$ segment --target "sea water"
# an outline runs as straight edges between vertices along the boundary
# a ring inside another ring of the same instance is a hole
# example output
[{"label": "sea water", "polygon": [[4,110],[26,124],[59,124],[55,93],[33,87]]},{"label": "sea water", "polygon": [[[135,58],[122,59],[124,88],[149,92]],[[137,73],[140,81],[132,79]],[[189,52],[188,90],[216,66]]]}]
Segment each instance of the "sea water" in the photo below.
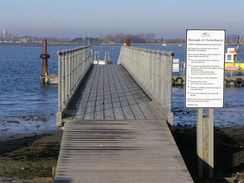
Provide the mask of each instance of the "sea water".
[{"label": "sea water", "polygon": [[[0,136],[12,134],[35,133],[42,133],[57,129],[55,121],[55,117],[57,110],[57,96],[58,86],[44,85],[40,83],[40,77],[42,70],[42,61],[39,57],[42,52],[42,46],[0,46]],[[225,88],[225,108],[215,109],[215,126],[243,126],[244,122],[244,87],[234,88]],[[197,110],[195,109],[184,108],[184,87],[179,88],[173,87],[172,94],[172,110],[174,114],[174,124],[194,126],[196,124]],[[74,48],[76,46],[48,46],[48,53],[50,56],[48,63],[49,74],[57,74],[58,60],[56,51]],[[143,48],[156,50],[171,51],[175,53],[174,57],[181,61],[185,61],[185,46],[137,46]],[[102,50],[110,52],[110,58],[116,65],[119,55],[121,46],[94,46],[92,50]],[[244,53],[239,53],[238,57],[244,60]]]}]

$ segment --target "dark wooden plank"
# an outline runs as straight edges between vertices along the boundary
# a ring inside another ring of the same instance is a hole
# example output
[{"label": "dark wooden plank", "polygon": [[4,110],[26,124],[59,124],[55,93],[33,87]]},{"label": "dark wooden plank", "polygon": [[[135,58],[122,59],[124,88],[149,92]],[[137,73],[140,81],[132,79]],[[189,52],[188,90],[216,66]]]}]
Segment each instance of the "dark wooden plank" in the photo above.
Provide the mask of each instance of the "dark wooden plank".
[{"label": "dark wooden plank", "polygon": [[[135,118],[134,114],[129,104],[127,99],[127,95],[129,94],[126,90],[125,86],[126,86],[122,79],[121,73],[120,72],[116,72],[117,70],[118,65],[114,65],[110,71],[114,79],[114,83],[116,88],[118,98],[119,98],[120,105],[119,112],[122,112],[122,114],[120,114],[121,117],[124,116],[124,119],[130,120],[134,120]],[[121,111],[120,109],[121,107]]]},{"label": "dark wooden plank", "polygon": [[84,119],[93,119],[95,114],[95,108],[97,93],[97,87],[98,83],[99,75],[101,69],[99,67],[95,66],[95,70],[93,71],[94,75],[94,79],[91,82],[91,87],[89,96],[86,107],[84,117]]},{"label": "dark wooden plank", "polygon": [[112,102],[111,93],[111,83],[113,79],[112,77],[109,77],[108,69],[108,65],[106,68],[106,66],[102,68],[104,68],[104,118],[107,120],[111,120],[115,119],[114,114]]},{"label": "dark wooden plank", "polygon": [[92,88],[92,84],[95,78],[95,74],[97,69],[98,69],[98,67],[94,67],[90,75],[90,76],[86,82],[85,87],[82,92],[81,94],[81,98],[78,105],[76,110],[75,117],[77,119],[84,119],[84,117],[86,109],[88,102],[89,96]]},{"label": "dark wooden plank", "polygon": [[104,119],[104,85],[103,87],[104,83],[104,72],[102,67],[100,67],[100,69],[97,87],[97,95],[95,107],[95,114],[94,119]]},{"label": "dark wooden plank", "polygon": [[117,84],[119,80],[118,79],[118,75],[113,72],[114,70],[114,66],[110,66],[109,68],[108,66],[108,74],[109,78],[114,78],[109,81],[111,81],[111,85],[110,89],[111,93],[112,102],[114,114],[115,119],[117,120],[121,120],[125,119],[121,106],[121,104],[119,98],[118,91],[121,91],[121,87],[118,85]]}]

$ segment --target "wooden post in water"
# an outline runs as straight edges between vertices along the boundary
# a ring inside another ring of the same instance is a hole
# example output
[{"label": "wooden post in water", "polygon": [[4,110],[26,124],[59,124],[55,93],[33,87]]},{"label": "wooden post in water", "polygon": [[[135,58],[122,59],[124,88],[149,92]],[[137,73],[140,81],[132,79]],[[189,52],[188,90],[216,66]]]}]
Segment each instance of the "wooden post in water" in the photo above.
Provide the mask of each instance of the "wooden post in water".
[{"label": "wooden post in water", "polygon": [[213,177],[214,175],[214,109],[209,109],[209,116],[204,118],[203,113],[203,108],[198,108],[197,130],[197,145],[198,165],[198,176],[201,177]]},{"label": "wooden post in water", "polygon": [[42,44],[43,48],[43,52],[40,56],[41,59],[42,57],[42,72],[41,79],[43,84],[47,84],[48,82],[48,77],[47,79],[48,73],[48,58],[50,58],[50,56],[51,55],[47,54],[47,41],[48,40],[44,39]]}]

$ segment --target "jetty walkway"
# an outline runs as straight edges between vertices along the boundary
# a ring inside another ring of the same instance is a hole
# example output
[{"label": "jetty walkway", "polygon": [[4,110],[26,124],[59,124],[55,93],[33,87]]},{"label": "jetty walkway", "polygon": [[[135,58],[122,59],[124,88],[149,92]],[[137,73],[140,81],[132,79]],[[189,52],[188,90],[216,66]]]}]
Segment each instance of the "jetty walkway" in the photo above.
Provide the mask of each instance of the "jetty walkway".
[{"label": "jetty walkway", "polygon": [[[163,70],[156,65],[149,65],[150,59],[158,59],[158,63],[162,66],[160,62],[171,58],[170,54],[158,52],[151,52],[147,50],[140,50],[132,48],[123,48],[121,51],[120,60],[118,65],[93,65],[89,57],[89,48],[83,48],[78,52],[82,52],[87,56],[82,56],[88,63],[84,62],[82,68],[78,68],[80,64],[76,63],[77,59],[69,58],[67,51],[59,53],[61,62],[68,61],[69,63],[65,67],[65,63],[60,63],[59,70],[60,81],[59,86],[59,110],[57,114],[57,125],[64,125],[64,130],[55,178],[55,183],[107,182],[186,182],[193,182],[174,140],[168,127],[167,122],[172,122],[172,116],[170,100],[165,100],[172,95],[167,92],[171,87],[171,79],[166,77],[170,72]],[[138,58],[133,57],[131,52],[150,58],[148,64],[145,58],[141,60],[142,66],[137,64]],[[77,70],[84,71],[81,78],[76,82],[74,75],[78,74]],[[129,67],[124,61],[125,58],[130,61]],[[143,72],[134,69],[140,67]],[[131,55],[134,59],[129,58],[128,55]],[[69,84],[71,83],[76,87],[74,88]],[[71,65],[75,67],[71,70]],[[72,61],[76,62],[71,64]]]}]

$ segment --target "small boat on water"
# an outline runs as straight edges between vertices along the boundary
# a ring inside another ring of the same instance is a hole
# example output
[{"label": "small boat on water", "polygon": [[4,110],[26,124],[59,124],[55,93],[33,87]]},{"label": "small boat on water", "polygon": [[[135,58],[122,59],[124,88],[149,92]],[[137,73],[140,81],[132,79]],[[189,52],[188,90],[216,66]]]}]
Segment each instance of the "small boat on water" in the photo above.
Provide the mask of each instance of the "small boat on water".
[{"label": "small boat on water", "polygon": [[227,53],[225,55],[225,70],[228,71],[244,72],[244,62],[239,60],[237,60],[237,52],[236,48],[227,48]]},{"label": "small boat on water", "polygon": [[[100,50],[98,51],[94,51],[94,60],[93,64],[104,65],[109,64],[113,64],[113,63],[110,59],[110,55],[109,51],[104,51]],[[104,59],[102,61],[100,58],[101,55],[104,55]]]},{"label": "small boat on water", "polygon": [[244,34],[244,30],[241,35],[238,38],[237,46],[234,48],[227,48],[227,51],[225,55],[225,70],[227,74],[236,75],[243,75],[244,73],[244,61],[238,60],[237,56],[239,49],[239,45],[242,44],[242,35]]}]

